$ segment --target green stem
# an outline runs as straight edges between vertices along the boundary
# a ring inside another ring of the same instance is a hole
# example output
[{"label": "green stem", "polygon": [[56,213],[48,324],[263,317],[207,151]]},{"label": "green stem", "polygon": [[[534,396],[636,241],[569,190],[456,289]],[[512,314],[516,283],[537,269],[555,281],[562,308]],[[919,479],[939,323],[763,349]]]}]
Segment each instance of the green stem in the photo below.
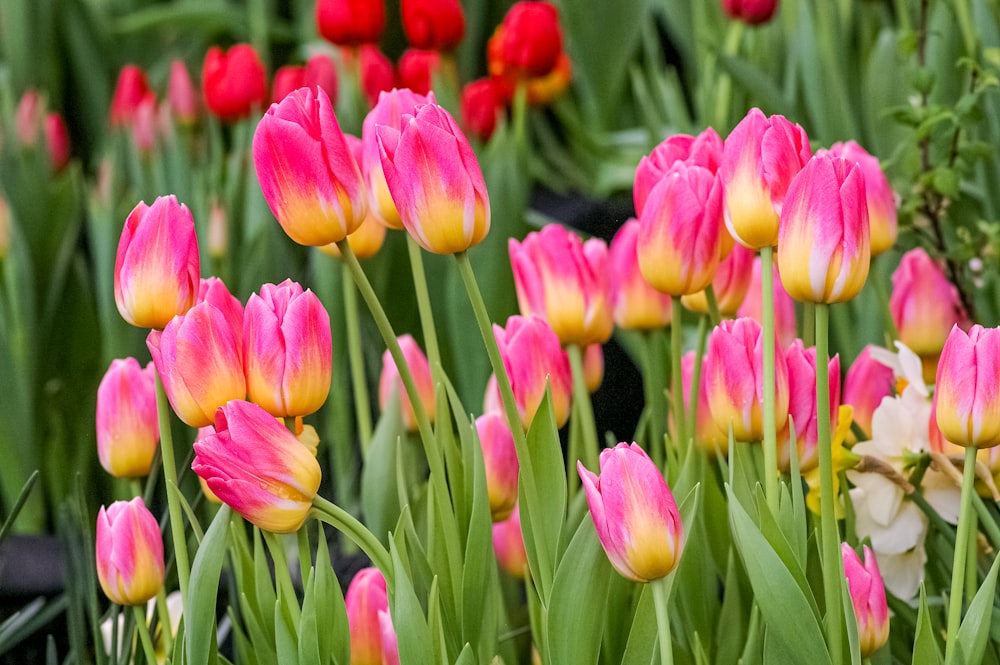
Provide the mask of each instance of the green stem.
[{"label": "green stem", "polygon": [[697,341],[697,345],[695,351],[693,368],[689,390],[688,422],[692,424],[690,426],[693,432],[697,426],[697,411],[702,368],[708,331],[708,316],[702,315],[699,319]]},{"label": "green stem", "polygon": [[377,538],[357,519],[349,513],[320,495],[316,495],[313,500],[312,516],[334,527],[354,542],[366,553],[373,563],[383,574],[391,588],[393,579],[392,575],[393,571],[390,554]]},{"label": "green stem", "polygon": [[165,589],[161,588],[156,597],[156,606],[158,614],[164,653],[168,658],[172,655],[173,642],[172,625],[168,607],[166,603],[166,593]]},{"label": "green stem", "polygon": [[579,457],[589,469],[597,468],[599,463],[598,454],[600,447],[598,440],[590,393],[586,386],[583,362],[583,350],[578,344],[571,344],[568,349],[572,374],[573,388],[573,408],[578,414],[575,424],[580,428],[582,436],[580,440],[583,448]]},{"label": "green stem", "polygon": [[672,644],[669,622],[668,609],[668,578],[664,577],[648,583],[652,586],[657,625],[657,633],[659,640],[660,661],[661,665],[672,665],[673,661]]},{"label": "green stem", "polygon": [[645,402],[649,411],[648,424],[649,439],[646,443],[646,448],[661,467],[665,456],[665,436],[667,420],[665,396],[664,367],[662,329],[654,329],[643,333],[645,355],[642,375],[644,380]]},{"label": "green stem", "polygon": [[974,516],[973,512],[969,509],[972,505],[972,494],[974,490],[977,447],[971,446],[966,448],[960,507],[952,572],[951,587],[947,619],[945,663],[949,665],[953,662],[958,631],[960,626],[963,604],[963,586],[965,582],[965,569],[968,557],[967,553]]},{"label": "green stem", "polygon": [[762,289],[763,400],[763,442],[765,485],[765,492],[768,504],[773,514],[777,514],[779,501],[775,401],[775,351],[773,265],[773,247],[765,247],[760,250],[761,261]]},{"label": "green stem", "polygon": [[443,370],[430,299],[422,256],[421,249],[412,236],[406,233],[410,263],[419,315],[428,359],[435,385],[442,383],[442,375]]},{"label": "green stem", "polygon": [[671,376],[672,394],[676,436],[678,440],[673,443],[679,449],[687,445],[688,435],[685,421],[681,367],[683,339],[682,318],[683,309],[680,296],[672,296],[671,347]]},{"label": "green stem", "polygon": [[844,578],[843,566],[835,507],[833,458],[831,438],[828,355],[829,306],[825,303],[815,304],[816,332],[816,351],[815,362],[818,457],[821,489],[821,522],[823,555],[822,561],[828,645],[833,663],[841,663],[843,617],[842,608],[842,586]]},{"label": "green stem", "polygon": [[887,347],[892,348],[894,341],[898,339],[898,331],[892,316],[889,304],[889,298],[884,281],[880,279],[868,280],[873,283],[876,294],[879,301],[882,314],[883,327],[887,338],[886,343]]},{"label": "green stem", "polygon": [[[721,132],[728,126],[730,102],[732,94],[732,77],[727,73],[723,72],[716,80],[716,94],[714,104],[714,120],[713,125]],[[723,45],[722,56],[733,56],[738,52],[744,30],[744,22],[737,20],[730,20]]]},{"label": "green stem", "polygon": [[145,604],[141,605],[134,605],[133,608],[136,624],[135,629],[139,636],[140,641],[142,644],[146,660],[150,665],[154,665],[158,662],[149,632],[149,628],[146,622],[145,609]]},{"label": "green stem", "polygon": [[186,603],[190,569],[189,556],[182,509],[177,492],[179,492],[177,469],[170,423],[171,409],[162,382],[157,374],[156,381],[157,409],[160,434],[161,460],[163,466],[170,525],[179,585],[182,596]]},{"label": "green stem", "polygon": [[[710,283],[705,290],[705,294],[709,317],[713,327],[721,321],[721,314],[718,305],[717,298],[715,294],[713,286]],[[734,23],[738,23],[738,21],[734,21]]]},{"label": "green stem", "polygon": [[373,429],[363,353],[362,352],[357,300],[357,290],[351,279],[341,279],[347,343],[348,359],[354,397],[355,414],[360,438],[362,451],[366,451],[371,439]]}]

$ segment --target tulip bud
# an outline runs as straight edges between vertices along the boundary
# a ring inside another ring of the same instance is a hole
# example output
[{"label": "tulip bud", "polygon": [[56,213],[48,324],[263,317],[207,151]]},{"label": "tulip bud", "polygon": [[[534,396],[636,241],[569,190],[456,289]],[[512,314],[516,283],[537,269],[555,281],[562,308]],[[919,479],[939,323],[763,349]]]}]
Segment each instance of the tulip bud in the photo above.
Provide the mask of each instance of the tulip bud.
[{"label": "tulip bud", "polygon": [[141,328],[161,329],[176,315],[186,312],[195,302],[200,282],[200,262],[194,221],[188,208],[171,195],[157,198],[150,207],[141,201],[132,211],[126,221],[118,244],[114,274],[115,298],[117,308],[127,322]]},{"label": "tulip bud", "polygon": [[618,327],[628,330],[646,330],[666,327],[671,321],[671,297],[653,288],[642,275],[639,266],[636,245],[639,229],[639,221],[633,218],[623,224],[612,239],[608,252],[608,266],[611,303],[614,321]]},{"label": "tulip bud", "polygon": [[936,379],[935,398],[936,419],[942,435],[950,442],[966,447],[988,448],[1000,444],[1000,329],[983,327],[976,324],[967,333],[956,325],[947,338],[938,363]]},{"label": "tulip bud", "polygon": [[[791,344],[796,337],[796,320],[795,303],[784,289],[777,271],[777,267],[772,265],[772,274],[774,321],[775,337],[781,347],[785,347]],[[759,256],[754,258],[750,283],[743,302],[737,310],[737,318],[750,318],[761,324],[763,320],[762,301],[763,292],[762,281],[762,262]]]},{"label": "tulip bud", "polygon": [[479,141],[484,142],[489,140],[496,128],[498,115],[502,113],[506,107],[504,95],[499,85],[491,78],[486,77],[470,82],[463,87],[460,103],[462,125],[468,133],[476,137]]},{"label": "tulip bud", "polygon": [[187,67],[183,60],[176,59],[171,62],[167,94],[170,110],[173,117],[178,124],[188,126],[195,124],[199,118],[201,110],[201,103],[198,91],[194,85]]},{"label": "tulip bud", "polygon": [[156,376],[153,362],[141,369],[137,359],[129,358],[113,360],[100,383],[97,392],[96,426],[98,455],[102,467],[112,476],[122,478],[138,478],[149,474],[159,442],[159,427],[156,400]]},{"label": "tulip bud", "polygon": [[599,389],[603,381],[604,375],[604,353],[602,344],[591,344],[584,348],[582,361],[584,378],[584,383],[589,393],[594,393]]},{"label": "tulip bud", "polygon": [[279,103],[287,96],[299,88],[304,87],[305,67],[300,65],[287,65],[279,68],[274,75],[271,87],[271,102],[275,104]]},{"label": "tulip bud", "polygon": [[522,533],[519,510],[516,504],[507,521],[493,523],[492,537],[494,549],[500,567],[514,578],[524,579],[528,566],[528,561]]},{"label": "tulip bud", "polygon": [[149,156],[156,148],[156,99],[154,93],[150,93],[140,101],[135,110],[131,123],[131,136],[133,145],[142,156]]},{"label": "tulip bud", "polygon": [[[895,377],[892,368],[878,361],[871,353],[873,345],[866,345],[848,370],[844,382],[843,403],[852,406],[854,421],[866,436],[870,437],[872,432],[872,416],[884,398],[894,395]],[[849,439],[854,440],[853,434]]]},{"label": "tulip bud", "polygon": [[316,20],[319,33],[325,39],[338,46],[357,46],[361,44],[378,42],[385,27],[385,9],[383,0],[318,0],[316,4]]},{"label": "tulip bud", "polygon": [[37,90],[29,89],[23,93],[18,103],[15,113],[15,130],[18,141],[22,147],[31,148],[37,144],[38,138],[45,112],[45,101],[43,97]]},{"label": "tulip bud", "polygon": [[359,60],[360,83],[370,109],[377,104],[380,93],[392,91],[396,87],[396,73],[392,61],[380,50],[376,44],[363,44],[358,47],[356,56]]},{"label": "tulip bud", "polygon": [[71,155],[70,139],[68,130],[62,115],[56,112],[50,112],[45,115],[43,128],[46,139],[46,144],[50,165],[54,173],[58,173],[65,169],[69,162]]},{"label": "tulip bud", "polygon": [[431,92],[434,86],[434,77],[440,70],[442,65],[441,54],[437,51],[410,48],[403,52],[397,63],[399,86],[410,89],[417,94],[427,94]]},{"label": "tulip bud", "polygon": [[[428,359],[411,335],[402,335],[397,339],[407,366],[411,373],[422,405],[430,421],[433,422],[435,411],[435,389]],[[412,404],[406,391],[395,362],[389,350],[385,350],[382,359],[383,364],[379,384],[379,403],[382,410],[387,409],[393,390],[398,394],[403,424],[408,431],[417,431],[418,425]]]},{"label": "tulip bud", "polygon": [[351,665],[383,665],[382,628],[379,619],[379,612],[387,613],[389,609],[385,577],[379,569],[372,567],[361,569],[356,573],[349,584],[345,596],[345,603],[348,620],[350,639]]},{"label": "tulip bud", "polygon": [[268,98],[266,72],[254,48],[248,44],[235,44],[227,52],[216,46],[209,49],[205,57],[202,74],[203,93],[208,110],[223,121],[233,122],[249,115],[264,106]]},{"label": "tulip bud", "polygon": [[559,24],[559,13],[557,7],[549,2],[522,0],[512,5],[505,16],[496,36],[499,42],[497,48],[504,70],[525,78],[542,76],[550,72],[555,67],[563,48],[561,28]]},{"label": "tulip bud", "polygon": [[361,173],[340,128],[328,95],[321,89],[300,88],[277,104],[271,106],[258,124],[253,140],[253,157],[262,192],[276,218],[292,240],[303,245],[320,246],[342,240],[359,226],[367,213],[367,206]]},{"label": "tulip bud", "polygon": [[898,234],[898,222],[895,196],[881,167],[878,159],[870,154],[853,140],[832,145],[829,150],[831,154],[841,157],[851,163],[856,163],[864,177],[870,232],[871,256],[876,256],[885,252],[894,245]]},{"label": "tulip bud", "polygon": [[731,19],[739,20],[751,26],[766,23],[771,20],[778,8],[778,0],[721,0],[722,9]]},{"label": "tulip bud", "polygon": [[274,417],[255,404],[241,400],[233,400],[217,410],[215,420],[215,433],[194,442],[195,457],[192,467],[217,497],[250,522],[262,529],[277,533],[292,533],[299,529],[307,517],[321,481],[321,469],[314,455],[285,427]]},{"label": "tulip bud", "polygon": [[141,101],[148,95],[152,93],[145,72],[136,65],[126,65],[120,70],[113,96],[110,113],[110,126],[115,127],[128,126],[131,122],[137,108]]},{"label": "tulip bud", "polygon": [[868,658],[887,642],[890,627],[885,588],[875,555],[867,545],[863,546],[864,556],[864,564],[853,548],[847,543],[842,543],[842,552],[845,574],[857,624],[858,639],[862,658]]},{"label": "tulip bud", "polygon": [[463,8],[458,0],[402,0],[400,8],[403,28],[410,45],[415,48],[439,51],[450,51],[460,43],[465,33],[465,20]]},{"label": "tulip bud", "polygon": [[667,576],[678,564],[683,543],[682,527],[679,512],[672,494],[663,476],[649,457],[637,444],[619,443],[616,447],[602,451],[600,457],[600,475],[590,472],[578,461],[577,466],[597,535],[613,567],[624,576],[635,581],[648,582]]},{"label": "tulip bud", "polygon": [[165,574],[162,537],[157,520],[146,507],[141,497],[136,497],[130,501],[116,501],[106,508],[102,506],[97,517],[96,530],[96,563],[99,583],[106,596],[113,602],[122,605],[142,605],[155,596],[162,587]]},{"label": "tulip bud", "polygon": [[307,87],[318,87],[323,89],[332,101],[337,99],[339,88],[339,78],[334,60],[327,53],[319,52],[309,57],[306,61],[303,79],[303,85]]},{"label": "tulip bud", "polygon": [[493,522],[500,522],[508,519],[517,501],[518,495],[518,478],[519,466],[512,433],[502,411],[493,411],[483,414],[475,422],[479,441],[482,449],[488,498]]},{"label": "tulip bud", "polygon": [[[778,436],[779,462],[783,469],[788,469],[790,464],[790,447],[796,444],[800,470],[804,472],[813,469],[818,461],[818,420],[816,396],[816,347],[805,348],[801,340],[795,340],[784,354],[787,367],[789,400],[788,407],[789,420]],[[840,405],[840,368],[839,355],[828,359],[828,385],[830,429],[836,432]],[[795,441],[789,440],[791,423],[794,423]]]}]

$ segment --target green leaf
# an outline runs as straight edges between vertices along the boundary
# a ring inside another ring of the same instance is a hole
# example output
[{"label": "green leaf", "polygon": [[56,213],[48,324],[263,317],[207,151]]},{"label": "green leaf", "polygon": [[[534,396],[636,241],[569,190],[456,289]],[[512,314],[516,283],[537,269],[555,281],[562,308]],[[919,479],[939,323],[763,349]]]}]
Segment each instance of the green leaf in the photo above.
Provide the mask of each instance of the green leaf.
[{"label": "green leaf", "polygon": [[[345,603],[340,584],[333,570],[323,525],[318,523],[318,540],[314,578],[317,624],[322,627],[318,635],[319,650],[321,654],[330,654],[334,663],[341,665],[350,665],[350,637]],[[305,613],[305,604],[303,604],[303,616]]]},{"label": "green leaf", "polygon": [[227,550],[228,525],[232,512],[228,506],[222,506],[218,511],[205,535],[192,563],[188,593],[185,603],[184,615],[186,619],[185,654],[188,663],[210,663],[216,650],[216,606],[220,575]]},{"label": "green leaf", "polygon": [[423,608],[415,592],[412,582],[401,557],[401,552],[394,540],[390,544],[390,551],[393,562],[393,573],[395,585],[390,601],[392,605],[392,616],[398,642],[399,652],[407,655],[407,662],[431,664],[435,662],[432,646],[433,641]]},{"label": "green leaf", "polygon": [[[322,661],[320,655],[320,634],[318,628],[318,618],[316,580],[316,569],[313,568],[304,584],[304,592],[298,630],[298,660],[301,665],[321,665]],[[328,633],[326,624],[323,632]]]},{"label": "green leaf", "polygon": [[396,523],[400,515],[401,506],[397,492],[386,490],[397,486],[397,441],[404,433],[399,406],[399,394],[393,391],[389,404],[382,410],[382,414],[373,432],[372,439],[367,450],[361,475],[361,505],[366,524],[370,530],[384,545],[388,545],[388,533]]},{"label": "green leaf", "polygon": [[992,617],[993,604],[1000,561],[1000,556],[996,556],[987,576],[973,598],[963,619],[956,638],[956,649],[955,653],[957,665],[977,665],[982,662],[989,634],[989,629]]},{"label": "green leaf", "polygon": [[280,597],[274,604],[274,618],[275,646],[279,665],[297,665],[297,659],[298,649],[296,645],[297,639],[295,629],[289,623],[287,619],[288,611],[283,608]]},{"label": "green leaf", "polygon": [[654,663],[658,653],[657,646],[657,628],[652,589],[648,584],[642,587],[636,607],[628,637],[628,641],[621,662],[626,663],[644,664]]},{"label": "green leaf", "polygon": [[920,590],[920,603],[917,618],[916,631],[913,646],[913,654],[912,665],[943,665],[943,658],[936,637],[936,631],[932,623],[930,611],[927,604],[926,591],[922,584]]}]

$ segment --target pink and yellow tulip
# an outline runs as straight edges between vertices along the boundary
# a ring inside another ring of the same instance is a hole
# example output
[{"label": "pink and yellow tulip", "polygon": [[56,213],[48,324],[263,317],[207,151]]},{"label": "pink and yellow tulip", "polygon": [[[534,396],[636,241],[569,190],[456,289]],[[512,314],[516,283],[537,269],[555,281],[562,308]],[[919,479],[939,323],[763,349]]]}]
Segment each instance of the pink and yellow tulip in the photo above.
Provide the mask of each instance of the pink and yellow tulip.
[{"label": "pink and yellow tulip", "polygon": [[[728,432],[720,429],[713,418],[708,398],[707,383],[704,379],[698,383],[697,396],[697,405],[695,414],[694,439],[697,444],[707,451],[713,454],[718,451],[724,454],[728,454]],[[695,359],[694,350],[683,354],[681,366],[684,406],[686,412],[690,412],[691,385],[693,378]]]},{"label": "pink and yellow tulip", "polygon": [[[428,359],[415,340],[411,335],[399,335],[398,342],[408,368],[412,376],[423,408],[432,423],[435,415],[435,388],[431,369]],[[407,431],[417,431],[418,424],[412,403],[406,391],[395,362],[389,350],[383,353],[379,387],[379,405],[383,410],[388,407],[392,393],[397,392],[403,425]]]},{"label": "pink and yellow tulip", "polygon": [[887,251],[894,245],[898,234],[897,208],[895,195],[880,165],[879,160],[854,141],[836,143],[829,148],[829,153],[842,158],[852,164],[856,163],[864,177],[870,232],[871,255],[874,257]]},{"label": "pink and yellow tulip", "polygon": [[[726,317],[732,317],[742,305],[750,287],[754,266],[755,252],[737,244],[720,263],[712,280],[712,286],[720,315]],[[682,296],[681,301],[682,305],[692,311],[700,313],[709,313],[706,291],[702,290],[696,293]],[[722,232],[728,236],[727,231]]]},{"label": "pink and yellow tulip", "polygon": [[493,522],[501,522],[508,519],[518,499],[518,480],[519,466],[512,432],[502,411],[490,411],[476,419],[475,424],[483,456],[486,478],[487,493]]},{"label": "pink and yellow tulip", "polygon": [[494,550],[499,566],[508,574],[519,579],[524,579],[528,568],[528,561],[521,526],[520,516],[518,507],[516,505],[506,521],[493,523],[492,537]]},{"label": "pink and yellow tulip", "polygon": [[842,543],[842,552],[844,569],[856,621],[860,653],[863,658],[868,658],[888,641],[890,623],[885,588],[875,555],[867,545],[863,547],[864,557],[863,563],[855,550],[847,543]]},{"label": "pink and yellow tulip", "polygon": [[345,595],[345,602],[349,628],[351,652],[350,665],[383,665],[383,647],[382,630],[379,619],[379,613],[389,613],[386,579],[378,568],[370,567],[358,571],[351,580]]},{"label": "pink and yellow tulip", "polygon": [[717,172],[722,157],[723,145],[722,140],[712,127],[708,127],[698,135],[675,134],[666,138],[647,155],[641,158],[636,169],[633,190],[633,197],[636,213],[640,215],[650,192],[678,161],[707,168],[713,174]]},{"label": "pink and yellow tulip", "polygon": [[137,478],[149,475],[159,442],[159,430],[156,400],[156,373],[152,362],[143,369],[134,357],[113,360],[98,386],[96,417],[97,445],[99,460],[103,468],[114,477],[125,478]]},{"label": "pink and yellow tulip", "polygon": [[[843,403],[852,406],[854,422],[868,438],[872,433],[872,416],[885,397],[894,396],[896,379],[892,368],[878,361],[871,353],[873,345],[866,345],[846,373],[843,392]],[[848,440],[853,441],[855,437],[851,433]]]},{"label": "pink and yellow tulip", "polygon": [[945,440],[964,447],[988,448],[1000,444],[1000,329],[973,325],[967,333],[956,325],[952,329],[942,351],[937,368],[935,395],[936,422]]},{"label": "pink and yellow tulip", "polygon": [[[376,213],[373,202],[369,201],[368,212],[357,228],[347,236],[348,243],[355,256],[360,260],[370,258],[376,255],[384,244],[388,227],[380,221]],[[363,165],[364,153],[362,140],[350,134],[345,134],[345,138],[358,164]],[[336,258],[340,258],[341,254],[336,244],[330,244],[319,247],[323,252]],[[366,175],[362,165],[362,175]]]},{"label": "pink and yellow tulip", "polygon": [[636,241],[639,233],[639,220],[631,218],[622,225],[611,241],[608,254],[610,293],[614,322],[618,327],[628,330],[647,330],[666,327],[671,322],[671,297],[653,288],[646,280],[639,269]]},{"label": "pink and yellow tulip", "polygon": [[[810,471],[818,462],[818,433],[816,387],[816,347],[805,348],[801,340],[795,340],[784,354],[787,367],[789,396],[788,417],[784,430],[778,434],[779,461],[783,469],[789,469],[791,446],[796,445],[800,471]],[[828,359],[828,378],[830,426],[831,431],[836,431],[840,404],[840,366],[839,355]],[[790,440],[790,429],[794,422],[795,440]]]},{"label": "pink and yellow tulip", "polygon": [[98,514],[96,526],[96,564],[99,583],[106,596],[113,602],[122,605],[143,605],[158,594],[163,585],[165,571],[162,536],[157,520],[146,507],[141,497],[136,497],[130,501],[116,501],[106,508],[102,506]]}]

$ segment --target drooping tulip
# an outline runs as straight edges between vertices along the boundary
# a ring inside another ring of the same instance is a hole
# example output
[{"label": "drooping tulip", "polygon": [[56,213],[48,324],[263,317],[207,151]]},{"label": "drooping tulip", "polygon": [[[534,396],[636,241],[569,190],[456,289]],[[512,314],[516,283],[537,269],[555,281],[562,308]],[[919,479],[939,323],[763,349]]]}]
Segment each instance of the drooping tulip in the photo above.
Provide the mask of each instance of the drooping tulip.
[{"label": "drooping tulip", "polygon": [[137,478],[149,475],[159,442],[159,430],[156,401],[156,381],[155,368],[151,362],[143,369],[135,358],[114,359],[98,385],[96,419],[97,445],[99,460],[103,468],[114,477],[127,478]]},{"label": "drooping tulip", "polygon": [[863,563],[855,550],[847,543],[842,543],[842,552],[844,569],[848,584],[848,588],[856,619],[859,645],[862,658],[867,658],[880,648],[887,642],[890,628],[889,614],[884,584],[875,555],[867,545],[863,546],[864,558]]},{"label": "drooping tulip", "polygon": [[96,564],[99,583],[106,596],[113,602],[122,605],[143,605],[157,594],[163,586],[164,572],[163,541],[158,522],[145,505],[140,496],[128,501],[116,501],[106,508],[102,506],[98,514],[96,526]]},{"label": "drooping tulip", "polygon": [[956,325],[952,329],[941,353],[937,368],[935,395],[935,407],[937,424],[944,438],[952,443],[966,447],[988,448],[1000,444],[1000,329],[983,327],[977,324],[972,326],[967,333]]}]

